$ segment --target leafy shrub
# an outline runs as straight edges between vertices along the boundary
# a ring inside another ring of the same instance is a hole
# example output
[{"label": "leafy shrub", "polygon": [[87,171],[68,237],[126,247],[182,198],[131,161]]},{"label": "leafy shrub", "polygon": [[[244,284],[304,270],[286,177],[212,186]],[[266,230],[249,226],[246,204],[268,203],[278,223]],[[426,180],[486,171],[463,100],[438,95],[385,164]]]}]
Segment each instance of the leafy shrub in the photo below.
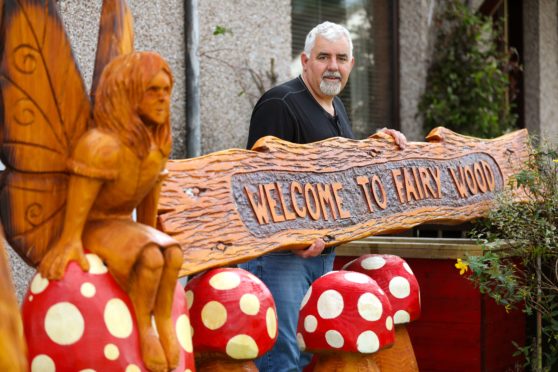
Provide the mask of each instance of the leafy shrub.
[{"label": "leafy shrub", "polygon": [[500,50],[497,38],[501,25],[494,25],[490,18],[475,14],[459,0],[452,0],[447,2],[444,10],[437,20],[437,36],[434,55],[428,72],[426,88],[418,107],[424,122],[423,126],[426,132],[435,127],[442,125],[462,134],[488,138],[500,135],[514,126],[516,118],[510,111],[507,95],[510,80],[506,71],[508,67],[508,53]]},{"label": "leafy shrub", "polygon": [[[539,149],[534,151],[524,170],[514,177],[514,186],[498,198],[495,207],[476,229],[476,236],[484,241],[484,256],[467,257],[467,262],[473,273],[468,277],[483,292],[495,299],[497,303],[504,305],[507,310],[518,305],[526,314],[531,315],[536,319],[536,333],[533,340],[524,347],[519,347],[518,353],[524,353],[528,365],[535,371],[555,371],[558,366],[558,170],[558,154],[556,149]],[[514,201],[513,192],[524,192],[527,200],[523,202]]]}]

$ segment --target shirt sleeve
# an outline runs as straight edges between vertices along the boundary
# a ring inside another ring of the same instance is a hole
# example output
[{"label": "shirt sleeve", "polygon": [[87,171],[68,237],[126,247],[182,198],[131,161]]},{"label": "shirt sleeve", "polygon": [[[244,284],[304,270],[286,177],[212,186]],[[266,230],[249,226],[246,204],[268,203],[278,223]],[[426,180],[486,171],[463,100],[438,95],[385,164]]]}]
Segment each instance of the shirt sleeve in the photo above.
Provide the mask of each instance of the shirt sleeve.
[{"label": "shirt sleeve", "polygon": [[272,98],[258,103],[254,109],[252,114],[247,145],[247,149],[251,149],[255,142],[262,137],[270,135],[291,142],[296,142],[296,128],[295,121],[287,105],[283,100]]}]

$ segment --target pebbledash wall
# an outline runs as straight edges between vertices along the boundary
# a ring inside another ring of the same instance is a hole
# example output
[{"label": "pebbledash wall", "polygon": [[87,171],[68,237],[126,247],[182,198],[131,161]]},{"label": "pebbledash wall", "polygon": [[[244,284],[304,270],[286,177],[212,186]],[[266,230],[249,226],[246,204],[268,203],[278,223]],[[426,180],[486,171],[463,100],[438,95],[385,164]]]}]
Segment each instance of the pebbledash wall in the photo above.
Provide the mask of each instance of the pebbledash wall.
[{"label": "pebbledash wall", "polygon": [[[270,81],[266,76],[271,70],[270,60],[274,59],[274,69],[279,83],[288,79],[291,60],[291,0],[128,0],[135,22],[135,45],[137,50],[155,50],[169,61],[174,74],[175,86],[172,99],[173,158],[183,158],[187,152],[186,113],[186,70],[185,8],[192,2],[197,3],[197,17],[199,24],[199,47],[200,75],[199,79],[201,147],[202,154],[235,147],[245,148],[251,109],[260,92],[252,76],[261,76],[265,88],[270,87]],[[554,143],[558,143],[558,68],[558,5],[556,0],[531,0],[523,2],[525,105],[525,116],[528,129]],[[423,140],[421,124],[416,115],[417,102],[424,89],[429,57],[433,48],[434,34],[433,16],[444,1],[438,0],[399,0],[399,109],[401,131],[411,140]],[[91,82],[102,0],[59,0],[58,5],[87,87]],[[8,248],[18,296],[21,299],[34,272]],[[483,1],[475,0],[472,6],[479,6]]]}]

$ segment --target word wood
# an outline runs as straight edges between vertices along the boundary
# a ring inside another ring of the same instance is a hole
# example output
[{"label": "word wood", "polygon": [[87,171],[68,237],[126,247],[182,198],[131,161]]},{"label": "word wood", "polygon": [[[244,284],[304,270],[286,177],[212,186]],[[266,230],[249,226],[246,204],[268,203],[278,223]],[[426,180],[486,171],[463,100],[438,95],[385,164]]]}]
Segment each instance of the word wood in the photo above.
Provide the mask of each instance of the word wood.
[{"label": "word wood", "polygon": [[163,186],[159,207],[159,224],[163,231],[179,241],[184,253],[184,263],[180,274],[185,275],[212,267],[246,260],[274,250],[304,248],[320,237],[330,246],[367,236],[401,231],[425,222],[458,223],[484,216],[491,206],[493,199],[508,183],[510,176],[519,171],[528,155],[527,132],[523,130],[490,140],[462,136],[442,127],[432,130],[425,142],[411,142],[402,151],[388,138],[382,135],[360,141],[338,138],[302,145],[286,142],[273,137],[266,137],[257,142],[252,150],[231,149],[192,159],[168,161],[170,175]]}]

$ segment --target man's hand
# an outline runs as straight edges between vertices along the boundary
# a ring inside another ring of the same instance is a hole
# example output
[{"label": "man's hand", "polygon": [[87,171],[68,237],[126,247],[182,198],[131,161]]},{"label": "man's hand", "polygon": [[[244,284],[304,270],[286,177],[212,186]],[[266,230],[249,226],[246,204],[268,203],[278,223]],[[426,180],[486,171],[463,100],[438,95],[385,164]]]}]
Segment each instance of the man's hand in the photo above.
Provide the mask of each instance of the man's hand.
[{"label": "man's hand", "polygon": [[325,243],[321,238],[317,238],[312,245],[305,249],[299,250],[293,250],[293,253],[303,258],[315,257],[321,254],[322,252],[325,248]]},{"label": "man's hand", "polygon": [[405,148],[407,144],[407,140],[404,134],[396,130],[387,128],[383,128],[378,131],[389,135],[392,137],[396,145],[398,145],[400,149],[404,149]]}]

